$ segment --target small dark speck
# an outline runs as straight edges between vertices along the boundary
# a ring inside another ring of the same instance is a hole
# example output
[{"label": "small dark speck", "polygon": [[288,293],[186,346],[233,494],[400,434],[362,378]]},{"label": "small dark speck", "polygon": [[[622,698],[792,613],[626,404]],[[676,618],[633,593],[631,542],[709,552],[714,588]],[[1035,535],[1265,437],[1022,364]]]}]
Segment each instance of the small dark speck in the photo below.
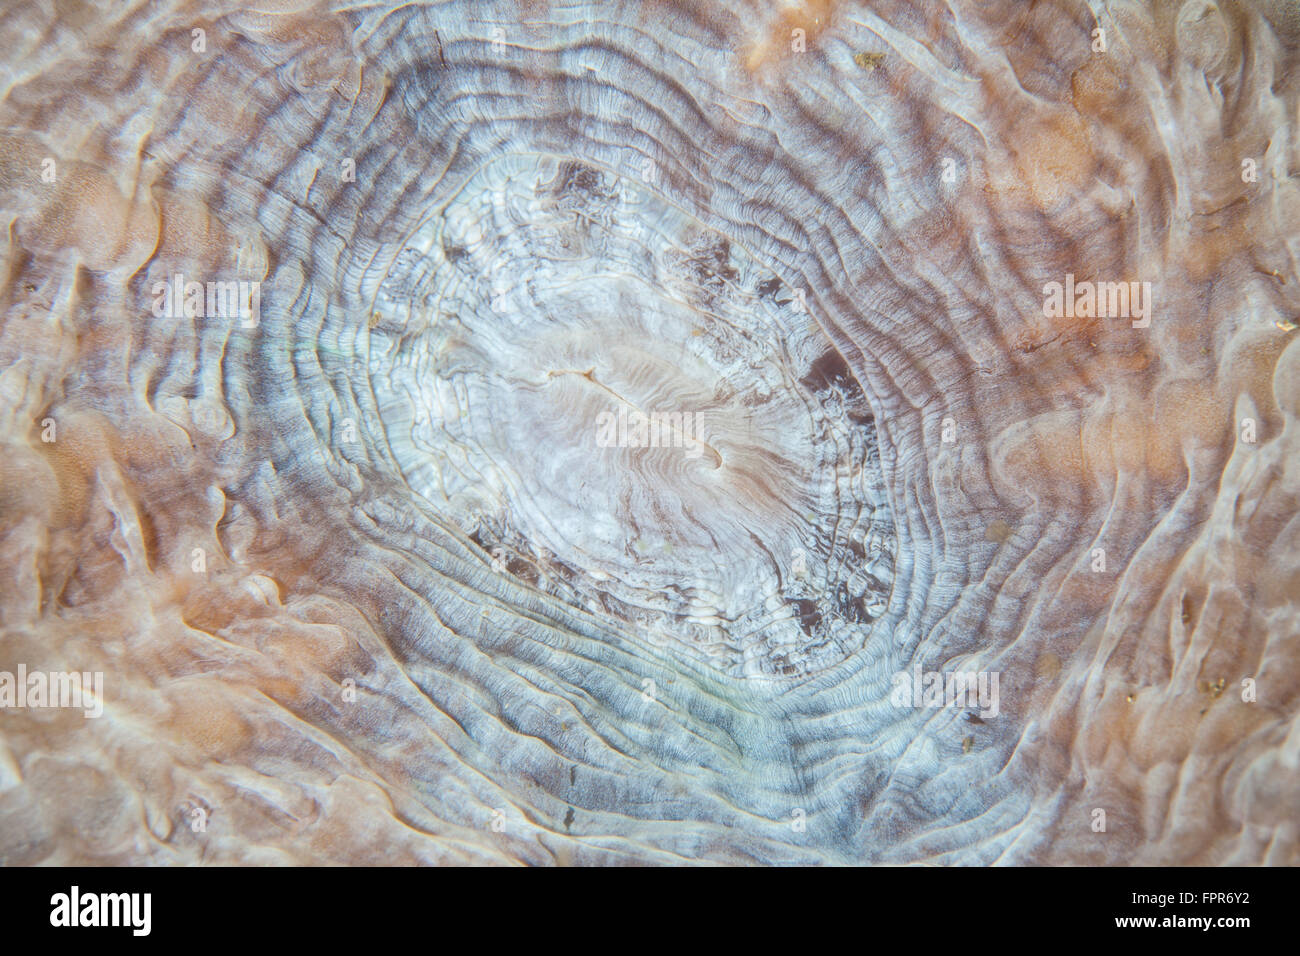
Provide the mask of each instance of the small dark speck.
[{"label": "small dark speck", "polygon": [[576,785],[576,775],[577,765],[571,765],[570,770],[570,783],[571,787]]},{"label": "small dark speck", "polygon": [[564,823],[566,828],[566,832],[570,830],[575,815],[572,807],[568,807]]}]

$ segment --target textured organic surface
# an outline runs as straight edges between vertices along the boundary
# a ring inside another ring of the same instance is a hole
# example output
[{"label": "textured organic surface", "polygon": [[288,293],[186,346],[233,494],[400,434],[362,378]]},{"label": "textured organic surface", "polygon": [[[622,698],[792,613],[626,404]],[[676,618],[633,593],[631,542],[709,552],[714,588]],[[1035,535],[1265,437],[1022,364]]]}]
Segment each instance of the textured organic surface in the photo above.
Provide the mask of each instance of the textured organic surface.
[{"label": "textured organic surface", "polygon": [[[1300,180],[1300,14],[1290,2],[632,2],[258,3],[12,0],[0,9],[0,207],[9,225],[0,280],[0,671],[102,673],[101,711],[0,703],[0,863],[1296,863],[1300,857],[1300,434]],[[937,707],[925,675],[977,674],[980,693]],[[242,283],[232,298],[187,297],[189,283]]]}]

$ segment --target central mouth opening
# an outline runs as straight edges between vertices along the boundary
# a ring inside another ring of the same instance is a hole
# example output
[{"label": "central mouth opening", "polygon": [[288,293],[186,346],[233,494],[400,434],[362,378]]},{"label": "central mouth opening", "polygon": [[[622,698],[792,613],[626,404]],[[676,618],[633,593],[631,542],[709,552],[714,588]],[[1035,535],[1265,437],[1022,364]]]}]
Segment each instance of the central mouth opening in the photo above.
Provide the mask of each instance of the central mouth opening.
[{"label": "central mouth opening", "polygon": [[888,603],[896,552],[870,407],[847,368],[785,282],[739,248],[636,183],[568,160],[529,156],[505,158],[482,170],[449,207],[432,216],[398,255],[378,297],[371,337],[371,377],[391,445],[410,487],[483,548],[485,560],[517,586],[537,588],[622,625],[637,639],[693,658],[732,676],[795,678],[837,664],[863,646]]}]

